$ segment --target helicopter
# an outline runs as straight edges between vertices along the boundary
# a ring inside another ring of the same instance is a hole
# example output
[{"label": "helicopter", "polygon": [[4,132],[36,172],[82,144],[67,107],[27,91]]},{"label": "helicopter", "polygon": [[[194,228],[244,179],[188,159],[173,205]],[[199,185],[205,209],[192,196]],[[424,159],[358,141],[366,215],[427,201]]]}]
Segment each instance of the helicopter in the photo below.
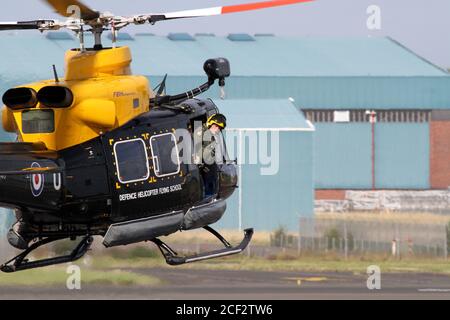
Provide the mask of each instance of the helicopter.
[{"label": "helicopter", "polygon": [[[96,11],[76,0],[44,0],[67,20],[63,21],[41,19],[32,21],[0,22],[0,30],[27,30],[50,31],[67,29],[76,33],[80,46],[65,53],[65,78],[60,79],[53,65],[54,79],[23,85],[7,90],[3,96],[2,123],[4,130],[17,134],[17,142],[0,142],[0,206],[14,210],[17,221],[8,233],[8,242],[22,252],[0,266],[0,270],[7,273],[74,261],[84,256],[90,249],[94,236],[102,236],[105,248],[147,241],[156,245],[169,265],[178,265],[241,253],[249,245],[254,229],[245,229],[243,241],[234,247],[210,225],[220,220],[226,211],[226,201],[238,186],[236,161],[228,158],[222,131],[209,134],[208,147],[212,146],[215,163],[205,164],[201,157],[211,119],[221,114],[212,100],[197,98],[217,82],[222,89],[231,73],[230,62],[225,58],[208,59],[203,66],[208,80],[196,88],[176,95],[165,95],[165,78],[154,91],[146,77],[131,74],[132,56],[129,47],[116,46],[118,31],[130,25],[152,24],[167,20],[211,16],[307,2],[313,0],[279,0],[165,13],[120,16]],[[214,235],[225,248],[189,256],[181,256],[160,238],[174,233],[202,228]],[[31,261],[26,257],[38,248],[63,239],[79,240],[70,254]],[[112,47],[102,47],[102,33],[110,29],[112,36]],[[91,32],[95,38],[93,48],[87,48],[84,39],[85,32]]]}]

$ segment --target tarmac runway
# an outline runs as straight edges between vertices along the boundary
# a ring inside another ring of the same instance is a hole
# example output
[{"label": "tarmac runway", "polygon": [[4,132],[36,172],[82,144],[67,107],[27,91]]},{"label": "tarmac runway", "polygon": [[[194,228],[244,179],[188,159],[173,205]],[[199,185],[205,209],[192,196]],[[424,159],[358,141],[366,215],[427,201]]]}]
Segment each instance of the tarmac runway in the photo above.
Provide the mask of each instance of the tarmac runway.
[{"label": "tarmac runway", "polygon": [[326,273],[280,272],[230,271],[185,269],[175,268],[158,268],[156,269],[133,269],[128,271],[151,275],[163,280],[164,284],[156,287],[138,287],[132,286],[120,287],[95,285],[83,286],[81,290],[67,290],[65,286],[46,288],[14,287],[6,287],[0,288],[0,300],[7,299],[130,299],[197,300],[218,299],[245,300],[311,299],[450,299],[450,277],[443,275],[403,273],[381,275],[381,290],[368,290],[366,284],[367,278],[366,274],[356,275],[349,273]]}]

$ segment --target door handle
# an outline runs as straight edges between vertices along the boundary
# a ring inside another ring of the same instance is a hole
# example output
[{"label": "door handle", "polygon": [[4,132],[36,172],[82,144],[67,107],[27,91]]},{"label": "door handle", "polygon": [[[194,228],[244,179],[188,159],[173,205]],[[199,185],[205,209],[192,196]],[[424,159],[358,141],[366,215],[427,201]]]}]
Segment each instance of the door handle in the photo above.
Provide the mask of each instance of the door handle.
[{"label": "door handle", "polygon": [[160,171],[160,169],[158,157],[154,157],[153,160],[154,160],[154,164],[155,168],[154,169],[155,173],[159,173]]}]

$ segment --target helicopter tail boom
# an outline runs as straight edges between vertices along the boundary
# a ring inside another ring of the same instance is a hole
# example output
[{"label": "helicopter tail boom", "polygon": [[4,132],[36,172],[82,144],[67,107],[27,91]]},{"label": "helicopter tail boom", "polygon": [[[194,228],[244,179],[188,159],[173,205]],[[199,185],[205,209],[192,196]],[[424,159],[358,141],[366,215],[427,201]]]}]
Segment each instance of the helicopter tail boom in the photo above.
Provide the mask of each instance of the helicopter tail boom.
[{"label": "helicopter tail boom", "polygon": [[[56,209],[62,196],[64,180],[63,178],[65,167],[60,165],[56,154],[47,150],[42,143],[28,143],[20,142],[10,143],[0,143],[0,203],[18,207],[22,206],[29,207],[35,207],[51,209]],[[39,198],[41,194],[45,194],[45,201],[38,202],[34,201]]]},{"label": "helicopter tail boom", "polygon": [[59,167],[47,167],[39,168],[33,167],[29,167],[27,168],[23,168],[19,170],[11,170],[9,171],[5,170],[6,171],[0,171],[0,176],[17,175],[41,174],[58,173],[64,172],[63,168]]}]

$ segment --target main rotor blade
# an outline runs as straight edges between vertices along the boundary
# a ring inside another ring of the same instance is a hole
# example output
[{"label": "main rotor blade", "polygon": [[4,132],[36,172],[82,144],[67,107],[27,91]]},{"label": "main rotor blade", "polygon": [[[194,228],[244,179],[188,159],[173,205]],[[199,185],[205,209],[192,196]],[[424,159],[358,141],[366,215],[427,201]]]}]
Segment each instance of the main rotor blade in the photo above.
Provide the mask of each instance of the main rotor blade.
[{"label": "main rotor blade", "polygon": [[[159,19],[156,20],[161,20],[177,19],[186,18],[201,17],[221,15],[225,14],[255,10],[273,7],[283,6],[314,1],[315,0],[271,0],[273,1],[268,1],[235,5],[198,9],[158,14]],[[166,18],[161,19],[161,16]]]},{"label": "main rotor blade", "polygon": [[0,31],[9,30],[27,30],[38,29],[43,25],[47,23],[52,23],[55,21],[51,20],[35,20],[33,21],[28,21],[8,22],[0,22]]},{"label": "main rotor blade", "polygon": [[[83,19],[83,20],[87,21],[96,19],[100,17],[100,13],[93,10],[79,1],[77,0],[43,0],[55,9],[57,13],[65,17],[70,17]],[[76,16],[78,12],[75,7],[71,9],[71,6],[75,6],[79,8],[80,17]]]}]

